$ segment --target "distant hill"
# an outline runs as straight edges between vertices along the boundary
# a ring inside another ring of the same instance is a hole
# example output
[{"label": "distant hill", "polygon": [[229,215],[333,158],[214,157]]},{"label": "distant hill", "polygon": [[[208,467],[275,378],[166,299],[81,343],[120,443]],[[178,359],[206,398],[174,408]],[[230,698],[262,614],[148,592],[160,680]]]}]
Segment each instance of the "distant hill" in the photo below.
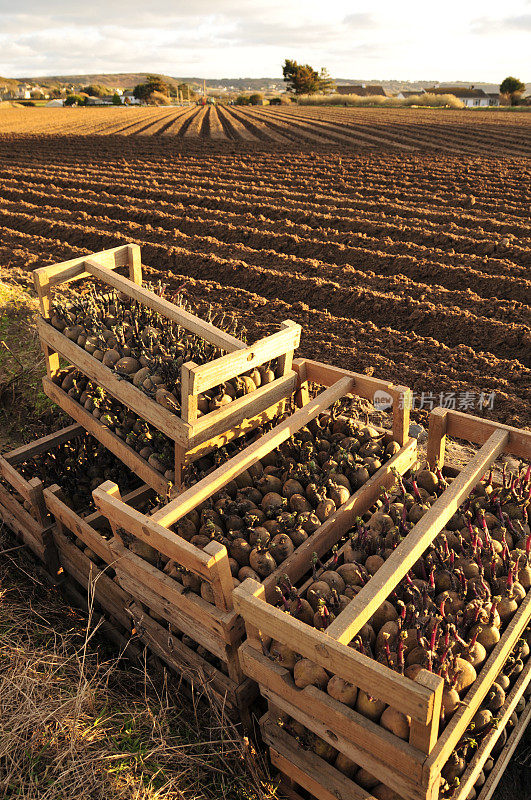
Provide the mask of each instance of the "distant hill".
[{"label": "distant hill", "polygon": [[[110,74],[91,74],[61,75],[41,77],[24,77],[17,80],[38,83],[43,86],[78,85],[98,84],[111,88],[129,89],[140,83],[144,82],[148,73],[112,73]],[[282,78],[226,78],[222,79],[212,78],[206,78],[206,86],[220,88],[227,88],[232,87],[238,90],[252,89],[258,90],[271,84],[283,84]],[[189,76],[175,77],[162,74],[161,76],[169,85],[176,85],[180,83],[185,83],[202,86],[203,78]]]}]

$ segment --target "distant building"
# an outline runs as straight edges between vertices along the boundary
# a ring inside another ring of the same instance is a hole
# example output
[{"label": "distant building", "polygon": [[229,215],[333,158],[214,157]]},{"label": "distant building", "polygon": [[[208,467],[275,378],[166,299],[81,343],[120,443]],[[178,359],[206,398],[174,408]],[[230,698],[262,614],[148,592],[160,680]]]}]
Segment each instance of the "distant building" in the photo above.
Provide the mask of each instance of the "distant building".
[{"label": "distant building", "polygon": [[[489,95],[481,89],[477,89],[473,87],[468,88],[447,86],[440,86],[426,89],[426,93],[440,95],[450,94],[461,100],[466,107],[487,107],[491,104]],[[499,106],[499,97],[498,104]]]},{"label": "distant building", "polygon": [[420,95],[425,94],[425,90],[422,88],[418,89],[412,90],[402,90],[398,92],[395,96],[399,99],[408,99],[411,97]]},{"label": "distant building", "polygon": [[61,99],[53,99],[46,103],[46,107],[63,107],[64,103],[65,102]]},{"label": "distant building", "polygon": [[353,84],[349,85],[337,85],[335,92],[342,95],[357,95],[362,97],[373,96],[381,96],[388,97],[387,93],[381,85],[371,85],[361,84],[357,85]]},{"label": "distant building", "polygon": [[140,105],[141,101],[134,96],[133,90],[127,90],[123,92],[123,100],[124,104],[129,105]]},{"label": "distant building", "polygon": [[31,99],[31,91],[32,87],[30,85],[21,83],[22,84],[18,84],[14,92],[15,99]]},{"label": "distant building", "polygon": [[499,92],[488,92],[486,93],[489,98],[489,106],[494,106],[492,107],[500,106],[500,96]]}]

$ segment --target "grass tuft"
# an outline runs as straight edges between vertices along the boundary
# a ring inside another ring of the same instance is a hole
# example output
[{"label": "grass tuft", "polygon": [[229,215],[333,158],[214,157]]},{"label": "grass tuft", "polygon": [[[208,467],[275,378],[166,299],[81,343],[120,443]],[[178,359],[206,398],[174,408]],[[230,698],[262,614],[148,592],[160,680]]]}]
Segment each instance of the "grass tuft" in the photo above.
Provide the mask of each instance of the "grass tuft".
[{"label": "grass tuft", "polygon": [[141,669],[111,653],[99,633],[93,617],[66,606],[60,594],[45,588],[27,554],[3,528],[0,537],[0,796],[25,800],[65,800],[72,798],[111,800],[271,800],[276,796],[263,758],[227,718],[221,705],[211,698],[211,707],[188,698],[178,689],[176,678],[157,671],[149,658]]}]

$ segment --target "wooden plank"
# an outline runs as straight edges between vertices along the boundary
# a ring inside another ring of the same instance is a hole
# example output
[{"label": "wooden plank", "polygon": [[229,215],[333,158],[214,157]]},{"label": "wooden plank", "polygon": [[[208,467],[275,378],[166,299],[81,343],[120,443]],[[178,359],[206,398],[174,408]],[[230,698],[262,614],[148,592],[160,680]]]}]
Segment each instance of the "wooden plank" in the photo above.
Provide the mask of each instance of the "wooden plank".
[{"label": "wooden plank", "polygon": [[191,370],[197,366],[192,360],[182,365],[181,370],[181,416],[184,421],[192,425],[196,422],[198,409],[198,395],[193,393],[192,388]]},{"label": "wooden plank", "polygon": [[484,739],[468,765],[465,772],[460,778],[458,792],[454,795],[453,800],[466,800],[478,777],[486,760],[490,756],[492,749],[498,740],[517,704],[529,684],[531,673],[531,660],[528,659],[522,672],[508,695],[502,708],[496,712],[497,726]]},{"label": "wooden plank", "polygon": [[434,748],[425,763],[425,772],[433,776],[437,774],[446,762],[490,688],[520,635],[531,619],[531,591],[529,591],[509,623],[500,640],[490,654],[483,666],[478,676],[463,699],[463,703],[454,714],[439,738]]},{"label": "wooden plank", "polygon": [[234,426],[241,423],[242,419],[251,418],[262,411],[265,407],[269,407],[277,404],[282,400],[290,397],[298,385],[298,378],[296,372],[290,372],[286,375],[281,377],[270,383],[260,387],[251,393],[235,399],[229,404],[202,416],[192,424],[190,447],[220,435]]},{"label": "wooden plank", "polygon": [[244,450],[214,472],[207,476],[162,509],[153,514],[151,519],[162,525],[170,526],[180,519],[238,475],[265,455],[285,441],[294,433],[338,399],[350,391],[353,383],[351,379],[344,378],[317,396],[309,403]]},{"label": "wooden plank", "polygon": [[479,444],[486,442],[493,433],[498,430],[505,431],[508,435],[504,451],[520,458],[528,459],[531,455],[531,431],[516,428],[453,410],[448,410],[447,417],[447,436],[467,440]]},{"label": "wooden plank", "polygon": [[252,417],[233,423],[232,427],[225,430],[220,434],[215,437],[209,438],[202,442],[191,447],[186,454],[186,459],[187,463],[194,461],[215,449],[221,447],[245,434],[250,432],[260,426],[274,420],[280,414],[284,411],[286,401],[282,400]]},{"label": "wooden plank", "polygon": [[43,544],[43,531],[48,530],[48,526],[45,527],[40,523],[34,519],[32,515],[28,512],[15,496],[8,491],[5,487],[0,484],[0,504],[19,520],[20,524],[24,526],[30,536],[40,544]]},{"label": "wooden plank", "polygon": [[29,532],[26,526],[13,514],[4,505],[0,496],[0,521],[7,525],[11,530],[21,538],[23,542],[34,554],[40,561],[45,562],[45,548],[42,543],[36,540]]},{"label": "wooden plank", "polygon": [[374,800],[371,795],[332,766],[309,750],[301,748],[294,738],[290,736],[271,720],[261,723],[261,731],[265,742],[273,748],[270,752],[272,763],[284,773],[309,791],[319,800]]},{"label": "wooden plank", "polygon": [[96,506],[102,511],[112,524],[145,541],[161,553],[175,560],[183,567],[208,580],[210,576],[210,565],[211,557],[174,533],[138,511],[130,507],[115,497],[110,493],[119,489],[112,481],[108,481],[93,491],[93,496]]},{"label": "wooden plank", "polygon": [[[333,731],[333,735],[343,742],[343,748],[330,742],[358,764],[374,774],[380,774],[380,770],[390,770],[408,778],[407,784],[421,782],[422,776],[423,754],[385,729],[315,687],[308,687],[302,690],[296,687],[289,671],[269,659],[246,642],[240,648],[240,658],[244,672],[259,684],[262,695],[321,737],[326,739],[328,731]],[[399,784],[401,789],[405,786],[402,779]],[[346,752],[347,742],[350,750]]]},{"label": "wooden plank", "polygon": [[502,752],[488,776],[476,799],[479,800],[490,800],[511,758],[531,719],[531,703],[528,702],[525,709],[522,714],[517,725],[511,734]]},{"label": "wooden plank", "polygon": [[43,377],[43,388],[46,395],[81,425],[127,466],[131,471],[148,484],[159,494],[164,497],[168,494],[169,482],[131,447],[71,397],[60,387],[55,384],[46,377]]},{"label": "wooden plank", "polygon": [[431,718],[426,725],[411,719],[409,743],[414,747],[426,754],[430,753],[435,745],[438,737],[444,682],[443,678],[426,670],[422,670],[415,679],[418,682],[434,692],[434,703]]},{"label": "wooden plank", "polygon": [[[149,499],[154,494],[153,490],[150,486],[144,485],[123,496],[123,501],[135,507],[136,507],[145,500]],[[84,522],[90,525],[100,521],[107,520],[100,511],[96,510],[95,512],[83,517]]]},{"label": "wooden plank", "polygon": [[118,565],[116,571],[122,588],[132,597],[160,616],[183,633],[188,635],[223,661],[226,657],[226,644],[221,637],[199,624],[197,618],[183,612],[174,604],[158,594],[149,587],[133,579]]},{"label": "wooden plank", "polygon": [[70,508],[64,503],[56,493],[60,489],[56,484],[44,490],[44,496],[47,507],[53,516],[59,521],[88,547],[109,565],[115,560],[115,555],[111,549],[109,540],[108,541]]},{"label": "wooden plank", "polygon": [[142,287],[142,275],[141,254],[141,250],[139,246],[135,244],[129,244],[127,246],[129,273],[129,280]]},{"label": "wooden plank", "polygon": [[190,426],[177,416],[146,396],[142,391],[126,380],[121,378],[75,343],[71,341],[45,321],[39,318],[37,322],[37,329],[42,340],[54,347],[57,351],[72,363],[76,365],[85,375],[108,391],[113,397],[152,424],[160,431],[164,433],[170,438],[183,444],[187,443]]},{"label": "wooden plank", "polygon": [[253,344],[237,351],[231,352],[209,363],[193,367],[191,371],[191,384],[193,394],[199,394],[222,383],[227,380],[250,370],[297,347],[300,341],[301,326],[288,320],[285,328],[276,333],[259,340]]},{"label": "wooden plank", "polygon": [[309,359],[304,359],[307,380],[312,383],[325,386],[329,386],[341,378],[348,377],[352,378],[354,381],[352,392],[359,396],[372,401],[377,390],[386,391],[390,393],[393,389],[399,388],[389,381],[369,376]]},{"label": "wooden plank", "polygon": [[187,613],[200,624],[223,638],[223,627],[222,620],[216,614],[216,607],[203,601],[203,604],[194,602],[195,598],[202,600],[192,593],[187,593],[181,584],[126,548],[117,541],[110,542],[110,547],[114,554],[115,568],[124,572],[133,580],[157,593],[181,610]]},{"label": "wooden plank", "polygon": [[10,484],[13,489],[26,501],[31,502],[32,492],[28,481],[9,463],[5,457],[0,456],[0,474],[5,481]]},{"label": "wooden plank", "polygon": [[345,644],[350,642],[421,556],[446,523],[453,515],[483,474],[485,470],[503,450],[508,438],[507,431],[496,430],[476,455],[454,480],[446,491],[438,498],[378,571],[327,629],[328,635]]},{"label": "wooden plank", "polygon": [[[70,260],[53,265],[42,267],[34,271],[34,275],[37,275],[39,279],[46,278],[50,287],[63,283],[84,278],[91,277],[90,273],[86,272],[84,266],[85,262],[91,255],[83,255]],[[92,255],[92,258],[97,255],[98,261],[108,269],[112,270],[125,266],[129,266],[129,247],[136,245],[122,245],[117,247],[102,251]]]},{"label": "wooden plank", "polygon": [[[278,371],[281,376],[287,375],[292,370],[292,366],[294,353],[294,348],[291,348],[278,357]],[[287,329],[294,327],[294,323],[290,320],[285,320],[280,325],[280,330]],[[299,337],[299,344],[300,342],[300,335]]]},{"label": "wooden plank", "polygon": [[[320,385],[329,386],[335,381],[343,377],[352,377],[355,381],[353,393],[368,400],[373,403],[376,391],[383,391],[390,395],[392,402],[393,426],[393,435],[395,439],[401,446],[406,444],[409,438],[409,425],[412,394],[408,387],[397,385],[385,380],[368,376],[319,362],[308,359],[303,360],[306,380]],[[298,364],[297,369],[301,368],[301,360],[297,360]]]},{"label": "wooden plank", "polygon": [[204,679],[211,689],[232,705],[235,706],[235,684],[219,670],[207,662],[193,650],[185,646],[178,638],[174,637],[140,609],[136,603],[132,603],[130,607],[137,632],[140,637],[165,663],[190,682],[195,682],[196,678],[200,686]]},{"label": "wooden plank", "polygon": [[247,579],[233,590],[233,599],[236,610],[245,620],[249,620],[263,633],[287,644],[296,652],[381,700],[397,708],[418,721],[425,723],[430,719],[433,706],[433,692],[426,688],[392,671],[370,658],[334,640],[322,631],[312,628],[281,610],[255,597],[253,592],[262,590],[261,584],[251,579]]},{"label": "wooden plank", "polygon": [[133,284],[127,279],[111,271],[99,262],[99,253],[92,258],[86,259],[84,263],[85,270],[96,278],[101,280],[165,317],[177,323],[190,332],[194,333],[223,350],[231,352],[246,348],[246,344],[218,328],[157,295],[144,287]]},{"label": "wooden plank", "polygon": [[299,581],[308,571],[312,553],[316,552],[319,558],[329,551],[352,526],[356,517],[366,512],[379,498],[382,487],[390,488],[395,484],[394,470],[402,474],[415,464],[417,459],[416,440],[410,439],[408,444],[385,464],[333,514],[269,576],[262,581],[266,591],[267,601],[272,602],[276,599],[275,589],[280,574],[287,573],[293,583]]},{"label": "wooden plank", "polygon": [[28,460],[50,450],[71,439],[86,433],[81,425],[75,423],[56,432],[48,435],[30,443],[22,446],[4,454],[4,458],[12,465]]},{"label": "wooden plank", "polygon": [[213,541],[203,548],[203,551],[212,557],[208,565],[210,572],[210,576],[209,580],[214,597],[216,607],[226,611],[233,611],[232,593],[234,586],[234,582],[230,567],[227,548],[217,541]]},{"label": "wooden plank", "polygon": [[441,470],[444,466],[445,456],[448,409],[440,408],[436,408],[429,414],[429,427],[426,457],[430,469],[434,469],[438,466]]},{"label": "wooden plank", "polygon": [[390,393],[393,398],[392,414],[393,416],[393,438],[402,446],[409,440],[410,414],[413,402],[413,396],[411,391],[408,387],[402,386],[394,386]]},{"label": "wooden plank", "polygon": [[[368,752],[362,748],[355,746],[340,736],[325,722],[318,721],[313,717],[312,709],[307,712],[299,707],[291,705],[275,694],[266,690],[263,693],[270,702],[278,706],[291,717],[298,721],[348,758],[378,777],[380,781],[409,800],[426,800],[426,789],[411,779],[411,773],[389,767],[384,754],[382,759],[375,758]],[[403,768],[411,762],[406,756],[401,764]]]}]

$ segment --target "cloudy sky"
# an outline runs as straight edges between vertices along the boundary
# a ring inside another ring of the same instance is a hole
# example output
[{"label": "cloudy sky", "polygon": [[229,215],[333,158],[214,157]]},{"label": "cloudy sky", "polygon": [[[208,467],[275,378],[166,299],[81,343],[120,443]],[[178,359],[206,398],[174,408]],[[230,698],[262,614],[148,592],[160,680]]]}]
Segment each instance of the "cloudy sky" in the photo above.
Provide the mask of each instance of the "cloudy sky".
[{"label": "cloudy sky", "polygon": [[281,64],[286,57],[328,69],[334,77],[368,79],[426,79],[500,82],[508,73],[530,81],[531,0],[448,0],[436,3],[417,0],[218,0],[92,0],[84,4],[69,0],[0,0],[0,76],[8,77],[107,72],[153,71],[176,76],[220,77],[281,77]]}]

